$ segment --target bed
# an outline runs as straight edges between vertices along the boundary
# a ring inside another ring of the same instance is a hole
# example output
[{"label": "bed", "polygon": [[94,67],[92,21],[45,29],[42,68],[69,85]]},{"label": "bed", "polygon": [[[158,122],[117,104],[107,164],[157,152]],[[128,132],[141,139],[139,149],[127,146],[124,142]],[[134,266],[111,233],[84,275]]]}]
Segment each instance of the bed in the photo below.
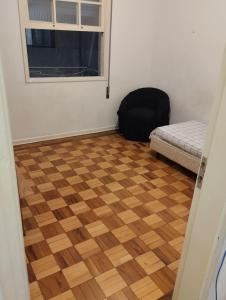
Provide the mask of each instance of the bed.
[{"label": "bed", "polygon": [[167,126],[159,127],[152,132],[150,136],[150,145],[151,149],[190,170],[195,173],[198,173],[200,163],[207,130],[207,124],[195,121],[187,121],[189,122],[180,123]]}]

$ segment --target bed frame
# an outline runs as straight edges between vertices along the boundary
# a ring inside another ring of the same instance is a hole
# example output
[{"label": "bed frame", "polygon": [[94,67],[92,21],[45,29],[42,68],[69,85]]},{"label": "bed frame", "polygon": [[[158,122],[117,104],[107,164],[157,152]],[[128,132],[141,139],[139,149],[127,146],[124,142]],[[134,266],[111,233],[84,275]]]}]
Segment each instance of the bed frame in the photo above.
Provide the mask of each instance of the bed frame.
[{"label": "bed frame", "polygon": [[193,155],[167,142],[156,136],[152,136],[151,139],[150,146],[151,150],[155,151],[157,153],[161,154],[171,160],[197,174],[198,173],[201,160],[201,158]]}]

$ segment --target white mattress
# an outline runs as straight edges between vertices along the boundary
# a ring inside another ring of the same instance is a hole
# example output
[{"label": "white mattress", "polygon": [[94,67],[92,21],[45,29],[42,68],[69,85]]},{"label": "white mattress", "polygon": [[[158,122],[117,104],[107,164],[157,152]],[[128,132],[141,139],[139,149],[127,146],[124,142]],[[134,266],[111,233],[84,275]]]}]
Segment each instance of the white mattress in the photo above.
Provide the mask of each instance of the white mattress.
[{"label": "white mattress", "polygon": [[167,126],[159,127],[151,133],[150,138],[154,135],[177,147],[182,149],[187,152],[197,157],[201,157],[207,131],[207,124],[194,121],[187,121],[189,122],[180,123]]}]

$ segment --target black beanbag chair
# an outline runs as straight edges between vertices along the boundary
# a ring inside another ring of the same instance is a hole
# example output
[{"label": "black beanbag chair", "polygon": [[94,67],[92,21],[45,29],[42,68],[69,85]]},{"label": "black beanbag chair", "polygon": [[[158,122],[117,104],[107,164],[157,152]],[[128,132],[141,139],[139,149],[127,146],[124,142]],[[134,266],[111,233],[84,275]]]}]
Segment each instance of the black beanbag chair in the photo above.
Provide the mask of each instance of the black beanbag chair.
[{"label": "black beanbag chair", "polygon": [[168,95],[164,92],[158,89],[154,88],[143,88],[134,91],[128,94],[122,101],[118,111],[119,125],[119,132],[127,139],[135,141],[148,142],[150,134],[155,128],[169,124],[170,106],[170,101]]}]

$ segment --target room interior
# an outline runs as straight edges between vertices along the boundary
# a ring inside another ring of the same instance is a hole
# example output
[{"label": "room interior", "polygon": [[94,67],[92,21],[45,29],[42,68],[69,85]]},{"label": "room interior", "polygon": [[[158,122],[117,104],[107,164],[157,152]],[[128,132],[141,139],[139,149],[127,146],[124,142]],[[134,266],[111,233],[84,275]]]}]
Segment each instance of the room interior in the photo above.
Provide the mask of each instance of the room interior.
[{"label": "room interior", "polygon": [[[155,139],[153,132],[151,141],[127,140],[120,130],[117,113],[121,102],[131,91],[149,87],[163,90],[169,96],[171,110],[169,124],[175,124],[194,121],[207,125],[217,84],[225,42],[222,38],[225,34],[224,2],[202,1],[176,1],[170,2],[150,0],[134,1],[124,0],[102,1],[91,1],[86,5],[106,5],[109,9],[104,33],[107,37],[103,49],[104,57],[103,78],[95,79],[96,74],[90,73],[81,77],[70,76],[65,80],[60,78],[30,78],[25,54],[26,49],[21,11],[25,2],[21,1],[4,1],[4,9],[0,10],[1,40],[0,47],[15,155],[27,267],[31,299],[91,299],[172,299],[179,264],[201,155],[192,167],[193,160],[187,160],[183,155],[178,162],[178,152],[168,155],[169,149],[165,147],[160,158],[155,152],[161,153],[162,145],[152,144]],[[90,36],[84,42],[87,46]],[[105,91],[109,86],[109,96]]]}]

